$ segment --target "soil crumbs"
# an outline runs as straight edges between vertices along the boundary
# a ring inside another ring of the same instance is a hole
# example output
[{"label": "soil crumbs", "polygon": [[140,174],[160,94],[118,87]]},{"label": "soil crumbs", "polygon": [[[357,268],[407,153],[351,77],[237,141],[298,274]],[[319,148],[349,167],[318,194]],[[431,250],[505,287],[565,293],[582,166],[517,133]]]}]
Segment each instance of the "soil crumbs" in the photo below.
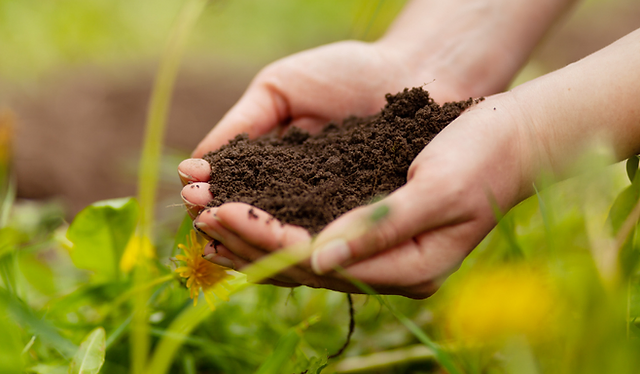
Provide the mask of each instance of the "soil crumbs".
[{"label": "soil crumbs", "polygon": [[356,207],[370,203],[373,199],[390,193],[406,183],[408,169],[413,159],[442,129],[476,101],[472,99],[439,105],[421,88],[412,88],[394,95],[386,94],[387,103],[380,113],[366,118],[349,117],[341,125],[331,122],[317,136],[292,126],[282,137],[268,135],[252,140],[245,134],[240,135],[218,150],[203,156],[211,165],[210,190],[214,197],[209,206],[214,207],[229,202],[244,202],[268,212],[282,222],[302,226],[314,235],[340,215]]}]

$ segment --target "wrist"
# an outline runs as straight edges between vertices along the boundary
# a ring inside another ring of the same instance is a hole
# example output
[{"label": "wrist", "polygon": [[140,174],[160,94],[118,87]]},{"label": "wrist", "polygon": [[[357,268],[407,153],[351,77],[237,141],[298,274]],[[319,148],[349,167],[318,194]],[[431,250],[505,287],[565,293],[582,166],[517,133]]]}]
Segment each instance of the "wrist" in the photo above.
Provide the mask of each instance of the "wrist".
[{"label": "wrist", "polygon": [[399,56],[422,84],[434,81],[449,85],[462,96],[455,99],[490,95],[504,90],[527,59],[533,49],[551,25],[574,0],[542,0],[535,2],[524,0],[501,0],[441,1],[415,0],[409,2],[401,14],[383,37],[376,42],[384,49]]}]

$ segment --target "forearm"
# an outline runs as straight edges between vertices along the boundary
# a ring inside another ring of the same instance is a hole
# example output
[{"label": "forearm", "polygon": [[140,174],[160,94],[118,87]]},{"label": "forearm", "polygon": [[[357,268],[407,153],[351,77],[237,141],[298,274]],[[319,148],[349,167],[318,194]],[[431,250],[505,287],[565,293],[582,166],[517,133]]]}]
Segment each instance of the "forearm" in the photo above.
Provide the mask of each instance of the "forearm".
[{"label": "forearm", "polygon": [[578,153],[597,143],[611,145],[618,159],[623,159],[640,152],[640,68],[640,28],[607,47],[577,62],[557,71],[517,87],[511,94],[521,108],[528,108],[523,113],[527,127],[522,141],[536,147],[531,150],[533,158],[529,164],[533,173],[544,168],[552,170],[560,175],[564,175]]},{"label": "forearm", "polygon": [[456,86],[463,96],[485,96],[503,90],[526,61],[531,52],[554,22],[573,4],[576,0],[451,0],[447,1],[429,0],[414,0],[409,2],[385,35],[378,43],[402,55],[423,84],[433,80]]}]

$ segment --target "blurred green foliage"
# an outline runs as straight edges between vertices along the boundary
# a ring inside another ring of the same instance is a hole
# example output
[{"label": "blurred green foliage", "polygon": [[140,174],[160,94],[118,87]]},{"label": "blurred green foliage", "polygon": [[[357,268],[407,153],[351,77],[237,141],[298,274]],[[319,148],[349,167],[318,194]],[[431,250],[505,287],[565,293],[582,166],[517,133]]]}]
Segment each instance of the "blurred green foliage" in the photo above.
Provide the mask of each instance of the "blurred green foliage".
[{"label": "blurred green foliage", "polygon": [[[179,0],[68,0],[45,1],[31,0],[0,0],[0,79],[7,80],[33,79],[57,69],[71,69],[76,66],[89,65],[104,66],[143,61],[156,61],[166,41],[170,28],[183,2]],[[192,55],[227,60],[251,66],[259,66],[290,53],[321,44],[348,38],[372,38],[381,35],[406,0],[319,0],[302,2],[294,0],[218,0],[210,2],[191,39],[190,51]]]}]

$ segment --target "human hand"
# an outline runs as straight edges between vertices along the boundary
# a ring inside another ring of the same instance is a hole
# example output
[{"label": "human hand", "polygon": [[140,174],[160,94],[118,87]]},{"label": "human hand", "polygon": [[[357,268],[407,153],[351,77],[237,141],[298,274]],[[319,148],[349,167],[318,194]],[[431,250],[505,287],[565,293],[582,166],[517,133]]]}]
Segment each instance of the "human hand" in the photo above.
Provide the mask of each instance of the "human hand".
[{"label": "human hand", "polygon": [[[518,158],[510,156],[521,154],[520,133],[513,125],[513,115],[504,110],[509,95],[501,95],[486,101],[464,113],[431,142],[414,161],[410,169],[408,183],[378,203],[351,211],[334,221],[311,243],[310,235],[302,228],[273,222],[268,214],[241,203],[230,203],[202,212],[194,222],[204,233],[221,244],[210,243],[205,250],[211,261],[240,270],[252,262],[272,252],[296,243],[308,243],[316,249],[310,261],[305,261],[280,273],[267,282],[283,286],[307,285],[357,293],[356,287],[331,269],[336,265],[343,265],[350,274],[375,288],[378,292],[422,298],[434,292],[442,279],[457,266],[494,225],[495,221],[488,194],[495,196],[499,206],[506,211],[523,195],[518,183],[522,166]],[[191,184],[183,192],[187,200],[203,204],[211,199],[206,184]],[[388,215],[375,224],[369,219],[381,204],[389,209]],[[208,163],[187,167],[193,174],[209,172]]]},{"label": "human hand", "polygon": [[[200,143],[191,156],[199,158],[209,151],[217,149],[238,134],[246,132],[252,139],[281,127],[296,126],[314,133],[331,120],[339,121],[351,115],[366,116],[378,112],[385,103],[385,94],[398,92],[407,87],[421,86],[439,76],[438,72],[417,71],[405,61],[404,56],[388,43],[367,43],[355,41],[344,41],[301,52],[277,61],[263,69],[254,79],[240,100],[222,119]],[[443,80],[431,83],[429,89],[431,96],[440,102],[467,99],[470,95]]]}]

